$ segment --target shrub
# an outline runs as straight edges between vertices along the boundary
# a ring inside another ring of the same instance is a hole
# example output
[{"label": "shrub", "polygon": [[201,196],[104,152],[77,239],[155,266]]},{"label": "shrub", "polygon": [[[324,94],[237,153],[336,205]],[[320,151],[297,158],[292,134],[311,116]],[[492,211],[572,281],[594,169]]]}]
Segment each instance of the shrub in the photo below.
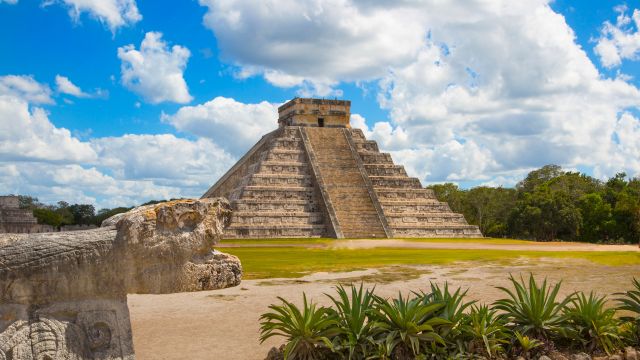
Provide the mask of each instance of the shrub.
[{"label": "shrub", "polygon": [[425,303],[434,302],[443,304],[442,308],[438,310],[436,315],[441,318],[449,322],[447,324],[439,326],[435,329],[442,338],[445,343],[446,350],[438,343],[435,342],[431,344],[431,352],[450,352],[463,350],[465,346],[462,342],[462,324],[465,317],[465,312],[476,301],[465,301],[467,290],[463,291],[458,287],[454,292],[450,292],[448,282],[442,287],[432,282],[430,285],[430,293],[419,293]]},{"label": "shrub", "polygon": [[272,305],[268,307],[273,311],[261,315],[261,332],[260,339],[261,343],[273,336],[284,336],[287,340],[284,350],[284,359],[316,360],[322,358],[323,351],[322,347],[330,347],[331,343],[330,338],[336,334],[336,321],[329,308],[318,307],[312,302],[308,302],[305,294],[303,292],[303,306],[301,310],[295,305],[278,296],[283,305]]},{"label": "shrub", "polygon": [[592,352],[598,349],[602,350],[610,354],[623,345],[618,330],[618,320],[614,318],[615,314],[615,309],[609,308],[605,308],[606,296],[598,297],[591,293],[587,296],[583,293],[579,293],[565,310],[565,314],[567,318],[569,326],[569,332],[571,339],[580,343],[587,351]]},{"label": "shrub", "polygon": [[496,310],[491,309],[486,305],[477,306],[473,305],[471,309],[470,313],[464,317],[461,328],[464,338],[467,342],[466,350],[470,353],[479,353],[491,358],[500,353],[504,352],[504,345],[508,343],[507,339],[511,336],[501,319],[497,314]]},{"label": "shrub", "polygon": [[515,291],[502,287],[497,287],[506,293],[509,297],[495,302],[495,309],[503,311],[509,326],[524,335],[528,335],[545,340],[566,330],[566,317],[563,312],[567,304],[572,300],[574,296],[570,296],[559,302],[557,298],[561,283],[557,283],[553,286],[547,284],[546,278],[539,287],[532,274],[530,275],[528,283],[522,278],[518,282],[511,274],[510,279]]},{"label": "shrub", "polygon": [[628,327],[627,336],[627,340],[632,344],[640,344],[640,281],[634,277],[632,283],[635,288],[624,293],[616,293],[615,295],[622,296],[616,299],[619,304],[618,309],[624,311],[634,314],[633,316],[627,316],[621,317],[621,320],[631,323]]},{"label": "shrub", "polygon": [[340,285],[336,287],[337,297],[327,295],[332,301],[335,306],[335,311],[337,334],[332,340],[332,348],[333,350],[346,356],[348,360],[357,359],[365,359],[367,355],[372,353],[376,347],[374,336],[374,323],[369,320],[369,315],[373,309],[376,299],[372,290],[367,289],[363,291],[363,286],[361,283],[359,288],[351,286],[350,297],[348,292],[344,287]]},{"label": "shrub", "polygon": [[375,325],[378,339],[385,349],[386,356],[390,356],[394,353],[408,356],[410,351],[414,355],[419,355],[422,346],[435,342],[445,345],[442,337],[435,331],[434,327],[450,323],[448,321],[436,316],[437,311],[444,307],[443,303],[430,302],[427,297],[421,296],[408,297],[404,298],[400,293],[398,297],[390,301],[376,296],[377,304],[372,316],[375,320]]},{"label": "shrub", "polygon": [[516,330],[514,334],[517,342],[517,346],[520,351],[520,355],[528,359],[530,358],[532,351],[541,347],[544,345],[541,341],[534,338],[531,338],[525,335],[523,335]]}]

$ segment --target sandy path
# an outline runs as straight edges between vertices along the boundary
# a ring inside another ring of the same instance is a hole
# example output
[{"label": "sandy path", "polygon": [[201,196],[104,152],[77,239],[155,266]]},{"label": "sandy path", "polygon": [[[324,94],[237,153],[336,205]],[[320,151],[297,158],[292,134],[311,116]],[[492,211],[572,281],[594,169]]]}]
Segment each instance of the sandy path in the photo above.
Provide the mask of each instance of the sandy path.
[{"label": "sandy path", "polygon": [[560,276],[564,278],[563,290],[564,294],[577,290],[589,291],[593,289],[601,293],[611,293],[627,289],[633,276],[640,276],[640,265],[615,267],[603,266],[580,260],[522,259],[515,265],[460,263],[443,266],[415,267],[404,267],[344,273],[318,273],[298,279],[249,280],[234,288],[215,291],[161,295],[128,295],[136,354],[138,359],[198,359],[243,360],[263,359],[270,347],[280,343],[280,339],[273,339],[262,345],[258,343],[259,317],[266,309],[268,305],[277,301],[276,296],[282,296],[297,303],[301,303],[301,295],[303,291],[310,297],[323,303],[328,302],[323,293],[332,292],[332,286],[339,281],[358,281],[365,276],[370,282],[377,282],[376,276],[392,271],[393,276],[402,277],[402,268],[415,275],[416,269],[424,273],[417,278],[400,280],[377,285],[377,294],[385,296],[395,295],[399,291],[426,289],[430,280],[440,282],[446,279],[454,286],[470,287],[469,297],[485,301],[493,301],[503,295],[494,286],[507,285],[508,273],[534,273],[557,281]]},{"label": "sandy path", "polygon": [[458,249],[481,250],[503,250],[526,251],[607,251],[640,252],[640,247],[633,245],[604,245],[583,243],[567,242],[542,242],[522,244],[499,244],[483,243],[481,239],[476,242],[424,242],[390,239],[388,240],[345,240],[336,242],[332,247],[339,248],[369,248],[382,247],[405,248],[428,249]]},{"label": "sandy path", "polygon": [[640,247],[636,245],[605,245],[571,242],[535,242],[519,244],[501,244],[483,243],[482,239],[478,239],[477,242],[430,242],[408,241],[397,239],[364,239],[360,240],[337,240],[328,244],[301,243],[297,245],[294,240],[289,244],[271,244],[267,243],[261,244],[252,243],[247,245],[238,243],[226,244],[223,242],[216,247],[221,248],[256,247],[282,247],[329,248],[347,248],[351,249],[368,248],[404,248],[427,249],[458,249],[481,250],[501,250],[524,251],[595,251],[636,252],[640,252]]}]

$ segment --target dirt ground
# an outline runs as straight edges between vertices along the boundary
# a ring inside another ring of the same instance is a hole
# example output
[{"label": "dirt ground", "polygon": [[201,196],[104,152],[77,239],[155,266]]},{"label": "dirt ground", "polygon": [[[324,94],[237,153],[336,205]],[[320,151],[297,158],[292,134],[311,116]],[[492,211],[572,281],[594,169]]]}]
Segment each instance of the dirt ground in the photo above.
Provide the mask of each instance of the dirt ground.
[{"label": "dirt ground", "polygon": [[577,290],[609,294],[629,289],[633,275],[640,276],[640,265],[626,266],[604,266],[581,260],[553,259],[521,259],[508,265],[498,264],[457,263],[444,266],[413,267],[403,266],[344,273],[316,273],[302,278],[290,279],[246,280],[238,287],[214,291],[160,295],[128,295],[135,350],[138,359],[197,359],[242,360],[263,359],[270,348],[281,343],[281,339],[272,339],[261,345],[258,340],[260,315],[267,310],[268,305],[277,302],[277,295],[300,304],[303,291],[316,302],[327,303],[324,293],[331,293],[336,283],[365,281],[365,285],[376,285],[376,293],[383,296],[392,296],[402,291],[426,289],[430,281],[442,283],[446,280],[452,285],[469,288],[469,298],[491,303],[503,295],[495,286],[508,286],[508,273],[527,275],[531,272],[541,279],[545,276],[554,281],[564,278],[562,289],[564,295]]}]

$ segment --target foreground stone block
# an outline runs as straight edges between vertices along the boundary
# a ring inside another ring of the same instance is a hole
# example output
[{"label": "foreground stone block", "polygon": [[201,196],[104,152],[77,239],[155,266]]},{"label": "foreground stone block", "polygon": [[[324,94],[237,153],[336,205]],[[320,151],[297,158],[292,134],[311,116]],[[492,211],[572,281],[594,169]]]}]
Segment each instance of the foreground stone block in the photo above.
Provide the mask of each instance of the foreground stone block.
[{"label": "foreground stone block", "polygon": [[211,250],[222,234],[222,230],[230,215],[230,205],[223,199],[182,200],[140,207],[106,220],[101,228],[93,230],[42,234],[0,234],[0,360],[19,359],[134,359],[134,353],[126,293],[163,293],[219,289],[239,285],[242,273],[241,264],[236,257]]}]

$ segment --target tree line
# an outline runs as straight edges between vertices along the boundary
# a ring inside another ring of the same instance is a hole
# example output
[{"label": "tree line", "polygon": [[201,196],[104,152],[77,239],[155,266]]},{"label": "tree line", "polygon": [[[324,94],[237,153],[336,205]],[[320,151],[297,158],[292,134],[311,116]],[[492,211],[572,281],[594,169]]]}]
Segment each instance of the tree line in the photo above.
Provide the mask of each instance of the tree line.
[{"label": "tree line", "polygon": [[[100,226],[102,222],[111,216],[131,210],[134,207],[128,207],[104,208],[97,211],[93,205],[89,204],[70,204],[64,201],[60,201],[54,205],[43,204],[36,197],[19,195],[20,208],[32,210],[33,214],[37,219],[39,224],[51,225],[59,230],[62,226],[73,225]],[[164,201],[152,200],[141,205],[147,205],[159,203]]]},{"label": "tree line", "polygon": [[483,235],[494,237],[509,237],[542,241],[565,240],[598,243],[640,243],[640,177],[630,178],[624,173],[619,173],[605,181],[600,180],[579,172],[564,171],[559,165],[548,165],[531,172],[513,188],[480,186],[465,190],[452,183],[439,184],[428,186],[440,201],[448,202],[452,210],[463,214],[470,224],[478,225]]}]

